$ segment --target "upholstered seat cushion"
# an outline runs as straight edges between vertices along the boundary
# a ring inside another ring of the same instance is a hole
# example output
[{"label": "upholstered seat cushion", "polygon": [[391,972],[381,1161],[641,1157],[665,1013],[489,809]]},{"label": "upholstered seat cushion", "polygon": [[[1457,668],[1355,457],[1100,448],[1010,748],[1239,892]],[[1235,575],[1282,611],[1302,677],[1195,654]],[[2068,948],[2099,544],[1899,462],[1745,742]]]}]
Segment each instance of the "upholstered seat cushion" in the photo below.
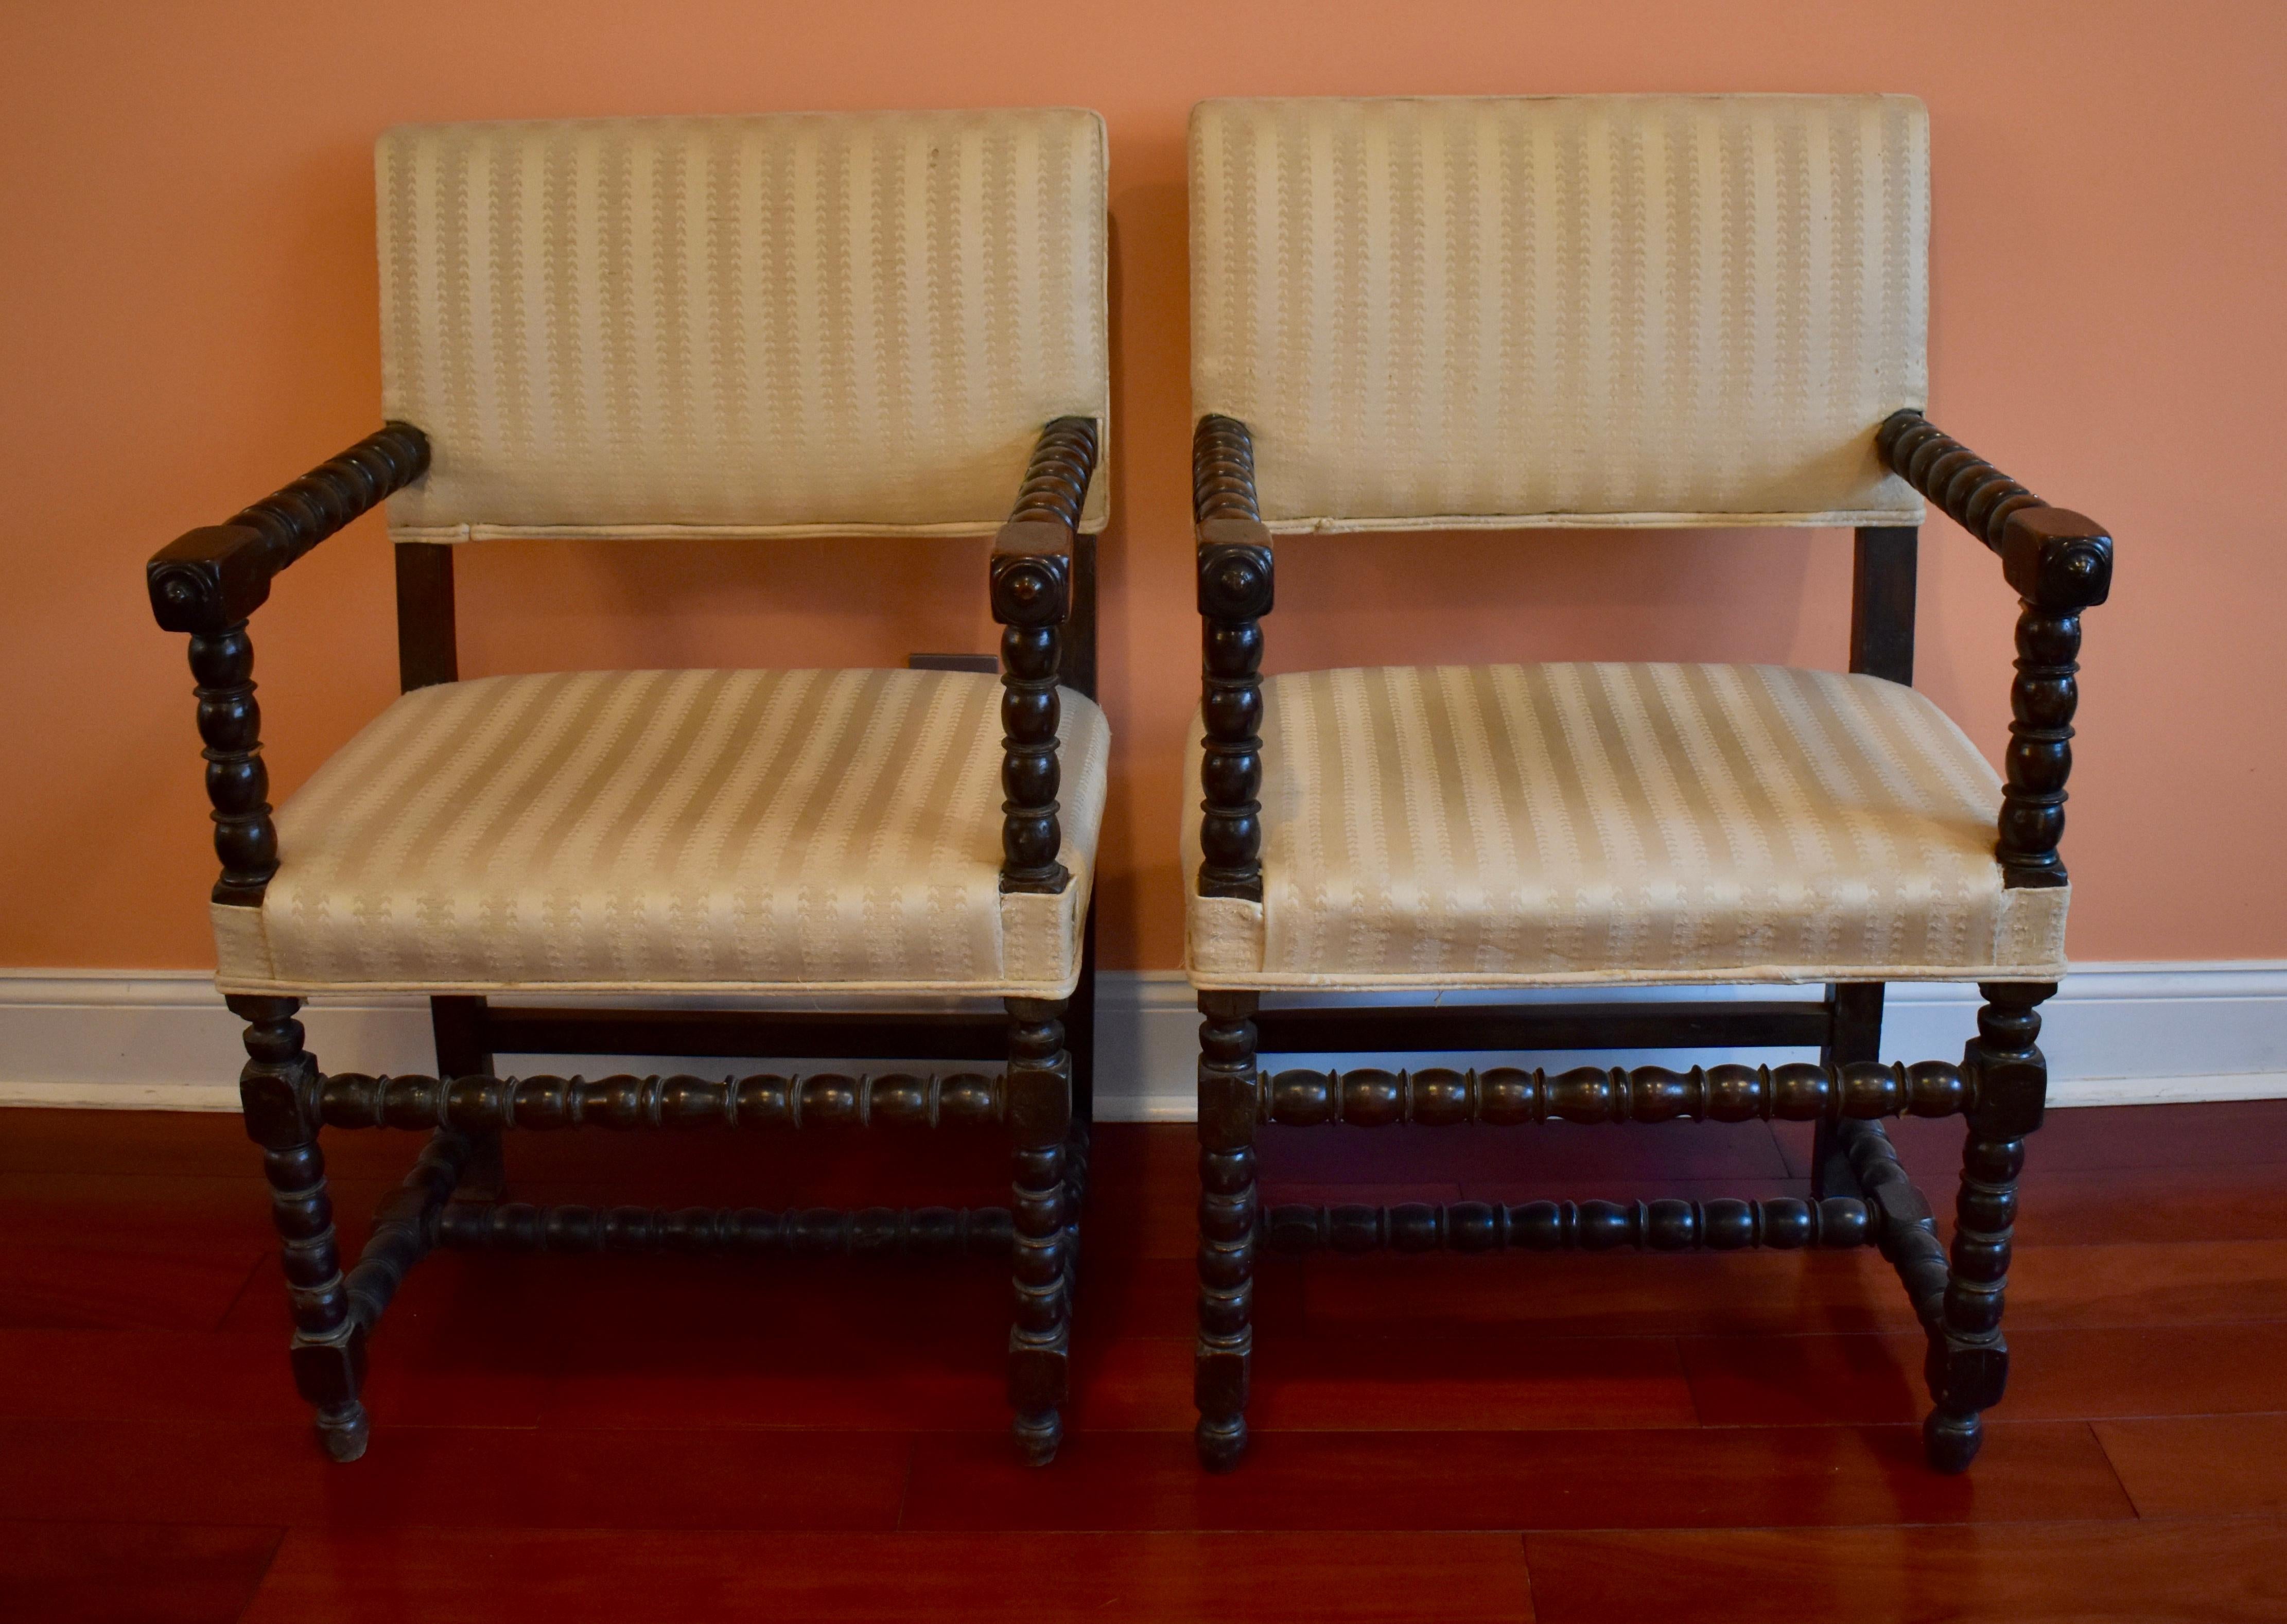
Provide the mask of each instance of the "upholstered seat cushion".
[{"label": "upholstered seat cushion", "polygon": [[[1348,669],[1271,677],[1263,685],[1263,900],[1191,897],[1187,964],[1202,986],[1246,988],[1982,978],[2053,978],[2062,972],[2066,890],[2005,889],[1993,850],[2000,793],[1997,775],[1951,720],[1917,692],[1878,678],[1774,667],[1614,663]],[[1197,891],[1197,755],[1185,820],[1187,891]]]},{"label": "upholstered seat cushion", "polygon": [[320,768],[277,813],[281,864],[260,908],[216,907],[220,984],[228,992],[338,988],[462,989],[918,990],[1061,997],[1072,988],[1105,789],[1108,727],[1093,701],[1062,690],[1062,859],[1074,876],[1062,895],[1001,894],[1000,683],[990,675],[930,671],[679,670],[499,676],[408,693]]}]

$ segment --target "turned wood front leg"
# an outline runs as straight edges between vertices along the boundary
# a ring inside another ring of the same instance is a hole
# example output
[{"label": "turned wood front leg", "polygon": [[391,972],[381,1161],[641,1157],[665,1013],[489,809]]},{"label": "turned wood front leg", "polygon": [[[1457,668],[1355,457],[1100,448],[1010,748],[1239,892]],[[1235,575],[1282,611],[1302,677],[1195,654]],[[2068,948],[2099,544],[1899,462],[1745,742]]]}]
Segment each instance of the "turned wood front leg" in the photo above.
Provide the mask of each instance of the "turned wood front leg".
[{"label": "turned wood front leg", "polygon": [[1949,1473],[1965,1470],[1977,1455],[1983,1437],[1981,1413],[1999,1401],[2005,1390],[2009,1357],[2001,1326],[2025,1137],[2040,1125],[2046,1099],[2046,1061],[2036,1042],[2040,1026],[2038,1006],[2057,989],[2046,982],[1982,984],[1978,1037],[1967,1047],[1965,1065],[1977,1067],[1978,1082],[1968,1126],[1948,1280],[1938,1325],[1932,1327],[1926,1374],[1935,1408],[1925,1423],[1925,1444],[1932,1467]]},{"label": "turned wood front leg", "polygon": [[1045,1464],[1054,1458],[1063,1433],[1060,1410],[1068,1395],[1071,1296],[1067,1266],[1072,1250],[1069,1138],[1073,1121],[1071,1060],[1063,1038],[1064,1000],[1007,999],[1010,1023],[1010,1060],[1007,1081],[1007,1115],[1013,1143],[1013,1273],[1015,1317],[1009,1348],[1009,1390],[1018,1449],[1029,1464]]},{"label": "turned wood front leg", "polygon": [[1203,1019],[1199,1071],[1199,1209],[1198,1333],[1195,1352],[1196,1440],[1202,1462],[1209,1470],[1229,1470],[1237,1464],[1248,1441],[1244,1414],[1248,1399],[1254,1248],[1258,1207],[1254,1137],[1259,1108],[1254,1015],[1259,995],[1243,992],[1202,992],[1198,998]]},{"label": "turned wood front leg", "polygon": [[243,1116],[249,1137],[262,1147],[295,1325],[289,1356],[297,1390],[313,1407],[320,1442],[336,1461],[352,1462],[365,1453],[369,1424],[359,1395],[365,1372],[364,1329],[354,1316],[341,1268],[315,1110],[316,1063],[304,1048],[304,1028],[295,1018],[300,1001],[283,997],[230,997],[227,1005],[249,1024],[243,1039],[249,1058],[240,1077]]}]

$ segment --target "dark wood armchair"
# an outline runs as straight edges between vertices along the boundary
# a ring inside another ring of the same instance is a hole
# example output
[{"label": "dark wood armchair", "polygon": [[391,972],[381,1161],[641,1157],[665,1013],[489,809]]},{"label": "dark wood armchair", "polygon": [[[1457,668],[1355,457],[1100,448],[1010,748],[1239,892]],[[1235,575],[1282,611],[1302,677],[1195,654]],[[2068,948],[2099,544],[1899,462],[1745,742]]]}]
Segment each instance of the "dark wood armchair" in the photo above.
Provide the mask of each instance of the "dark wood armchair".
[{"label": "dark wood armchair", "polygon": [[[1712,97],[1208,102],[1193,118],[1195,508],[1205,669],[1186,957],[1202,1011],[1197,1441],[1207,1466],[1227,1470],[1245,1451],[1256,1253],[1879,1248],[1929,1335],[1927,1457],[1943,1472],[1967,1469],[2007,1374],[2002,1311],[2025,1138],[2041,1123],[2046,1082],[2037,1010],[2061,974],[2066,874],[2059,859],[2082,611],[2106,599],[2113,543],[2093,520],[2045,503],[1923,417],[1927,128],[1910,98]],[[1852,525],[1857,536],[1848,675],[1745,666],[1547,665],[1261,674],[1278,532],[1740,524]],[[1756,1121],[1816,1122],[1812,1199],[1265,1208],[1256,1190],[1256,1129]],[[2006,773],[1998,776],[1911,684],[1919,493],[1990,547],[2021,603]],[[1818,1047],[1816,1065],[1263,1072],[1259,1054],[1730,1047]],[[1824,1000],[1263,1007],[1281,992],[1707,983],[1825,983]],[[1884,985],[1901,979],[1974,979],[1985,1003],[1960,1062],[1881,1060]],[[1968,1133],[1951,1249],[1881,1126],[1900,1114],[1964,1118]]]},{"label": "dark wood armchair", "polygon": [[[783,1256],[1005,1255],[1015,1274],[1009,1384],[1019,1446],[1035,1462],[1056,1450],[1089,1116],[1093,985],[1089,896],[1110,740],[1095,693],[1095,537],[1105,511],[1097,466],[1107,400],[1104,131],[1092,113],[1016,111],[447,126],[392,131],[379,147],[386,427],[219,527],[191,531],[150,560],[149,598],[161,627],[188,635],[222,874],[212,893],[221,989],[247,1024],[244,1119],[264,1154],[294,1316],[293,1374],[336,1460],[364,1452],[367,1342],[408,1270],[433,1247]],[[588,672],[459,679],[452,548],[492,535],[809,537],[851,534],[993,535],[988,595],[1002,632],[1000,677],[957,670]],[[579,1127],[776,1134],[844,1126],[921,1131],[998,1127],[1013,1147],[1010,1207],[820,1209],[537,1207],[505,1199],[503,1139]],[[402,697],[273,812],[262,759],[249,620],[293,561],[387,498],[395,540]],[[429,994],[439,1057],[433,1077],[326,1073],[304,1045],[303,1000],[353,988]],[[428,1144],[358,1260],[344,1268],[327,1190],[321,1129],[425,1129]],[[870,1074],[498,1076],[495,1053],[785,1056],[917,1063]],[[687,1013],[613,1006],[612,994],[716,995]],[[803,994],[811,1008],[724,1008],[724,994]],[[853,1013],[816,1011],[819,993],[873,999]],[[592,1007],[518,1001],[565,991],[596,994]],[[985,998],[1001,1012],[946,1013]]]}]

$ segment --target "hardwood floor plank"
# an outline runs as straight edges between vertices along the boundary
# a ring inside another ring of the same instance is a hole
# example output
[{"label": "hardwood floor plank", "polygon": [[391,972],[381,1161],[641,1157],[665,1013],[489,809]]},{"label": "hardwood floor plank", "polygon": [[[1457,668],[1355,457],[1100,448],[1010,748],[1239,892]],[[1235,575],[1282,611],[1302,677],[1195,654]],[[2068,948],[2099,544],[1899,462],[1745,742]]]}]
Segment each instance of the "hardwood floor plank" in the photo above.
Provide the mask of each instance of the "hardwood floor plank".
[{"label": "hardwood floor plank", "polygon": [[[202,1419],[300,1423],[308,1414],[293,1385],[286,1336],[282,1334],[0,1329],[0,1417],[59,1420]],[[524,1345],[485,1345],[456,1334],[420,1336],[408,1327],[385,1322],[374,1340],[365,1398],[378,1420],[435,1426],[526,1426],[536,1424],[553,1359]]]},{"label": "hardwood floor plank", "polygon": [[[2275,1167],[2287,1162],[2287,1099],[2180,1105],[2052,1109],[2028,1143],[2027,1176],[2105,1171],[2174,1171],[2192,1182],[2217,1167]],[[1892,1120],[1887,1129],[1910,1174],[1932,1192],[1959,1177],[1964,1129],[1959,1119],[1904,1119]],[[1780,1149],[1792,1172],[1808,1176],[1811,1127],[1808,1123],[1774,1124]]]},{"label": "hardwood floor plank", "polygon": [[1408,1329],[1457,1332],[1465,1327],[1515,1329],[1539,1335],[1658,1335],[1908,1329],[1916,1323],[1892,1271],[1872,1253],[1657,1256],[1614,1254],[1310,1257],[1302,1276],[1303,1330],[1310,1335]]},{"label": "hardwood floor plank", "polygon": [[932,1335],[664,1338],[635,1330],[599,1336],[563,1351],[555,1373],[536,1387],[537,1422],[543,1426],[786,1428],[897,1432],[942,1427],[1002,1434],[1008,1426],[1006,1337]]},{"label": "hardwood floor plank", "polygon": [[[1096,1341],[1189,1335],[1195,1326],[1198,1279],[1195,1260],[1189,1254],[1179,1257],[1131,1257],[1091,1256],[1083,1249],[1073,1335]],[[1304,1326],[1305,1265],[1300,1258],[1257,1255],[1254,1322],[1259,1335],[1302,1335]]]},{"label": "hardwood floor plank", "polygon": [[0,1239],[0,1327],[208,1330],[222,1321],[258,1266],[269,1259],[259,1248],[207,1245],[158,1230],[140,1237],[93,1245]]},{"label": "hardwood floor plank", "polygon": [[292,1424],[306,1417],[306,1407],[294,1391],[284,1339],[199,1332],[0,1328],[0,1416],[7,1419],[159,1421],[187,1416]]},{"label": "hardwood floor plank", "polygon": [[625,1624],[629,1619],[671,1619],[687,1624],[769,1619],[893,1624],[922,1617],[1023,1620],[1031,1624],[1207,1620],[1314,1624],[1407,1624],[1432,1596],[1440,1624],[1507,1624],[1531,1619],[1521,1542],[1507,1535],[1432,1535],[1387,1547],[1329,1533],[802,1534],[769,1536],[674,1532],[630,1540],[617,1533],[435,1533],[406,1539],[375,1539],[293,1531],[246,1616],[247,1624],[394,1624],[415,1618],[425,1624]]},{"label": "hardwood floor plank", "polygon": [[[479,1254],[432,1252],[411,1272],[388,1311],[381,1335],[433,1323],[439,1334],[546,1347],[595,1335],[642,1334],[662,1343],[725,1336],[820,1336],[827,1339],[910,1335],[923,1327],[949,1338],[982,1336],[996,1344],[1005,1339],[1009,1319],[1006,1260],[985,1257],[930,1263],[693,1257],[661,1254],[617,1256]],[[269,1289],[277,1265],[272,1258],[254,1289],[234,1306],[224,1328],[283,1334],[290,1326],[283,1289]]]},{"label": "hardwood floor plank", "polygon": [[2126,1518],[2134,1513],[2085,1424],[1996,1424],[1974,1477],[1940,1477],[1924,1464],[1918,1429],[1722,1429],[1477,1433],[1259,1432],[1241,1469],[1221,1477],[1200,1472],[1189,1434],[1088,1432],[1069,1439],[1052,1472],[1030,1472],[1016,1464],[1001,1440],[955,1433],[916,1438],[903,1525],[944,1529],[1302,1529],[1449,1530]]},{"label": "hardwood floor plank", "polygon": [[[2260,1412],[2278,1407],[2287,1389],[2287,1323],[2013,1331],[2007,1392],[1997,1414],[2014,1420],[2073,1419]],[[1682,1352],[1699,1420],[1710,1425],[1782,1425],[1830,1422],[1878,1423],[1917,1420],[1928,1406],[1921,1374],[1926,1340],[1917,1335],[1685,1339]]]},{"label": "hardwood floor plank", "polygon": [[1996,1624],[2064,1624],[2117,1618],[2154,1624],[2251,1624],[2287,1617],[2287,1522],[2253,1517],[2236,1520],[1870,1528],[1533,1533],[1525,1541],[1536,1604],[1542,1624],[1607,1624],[1615,1620],[1657,1617],[1664,1624],[1734,1624],[1737,1620],[1797,1619],[1839,1624],[1991,1620]]},{"label": "hardwood floor plank", "polygon": [[1090,1189],[1083,1222],[1084,1243],[1088,1252],[1162,1258],[1191,1258],[1197,1248],[1197,1187],[1199,1147],[1195,1129],[1190,1123],[1099,1125],[1092,1143]]},{"label": "hardwood floor plank", "polygon": [[67,1110],[0,1105],[0,1173],[207,1174],[241,1169],[249,1153],[260,1155],[248,1142],[241,1119],[233,1112]]},{"label": "hardwood floor plank", "polygon": [[0,1617],[32,1624],[233,1624],[252,1597],[284,1531],[273,1527],[163,1526],[107,1522],[0,1521]]},{"label": "hardwood floor plank", "polygon": [[2267,1099],[2166,1105],[2068,1108],[2050,1111],[2029,1145],[2029,1156],[2056,1170],[2178,1168],[2195,1175],[2214,1166],[2287,1164],[2287,1100]]},{"label": "hardwood floor plank", "polygon": [[[1360,1338],[1297,1338],[1281,1342],[1276,1361],[1256,1359],[1253,1378],[1250,1424],[1269,1430],[1413,1432],[1678,1427],[1694,1425],[1696,1416],[1674,1342],[1666,1337],[1537,1340]],[[1128,1338],[1076,1355],[1074,1418],[1088,1429],[1188,1430],[1194,1422],[1190,1338]]]},{"label": "hardwood floor plank", "polygon": [[[939,1184],[954,1191],[1006,1192],[1006,1138],[993,1129],[936,1132],[878,1131],[866,1134],[576,1131],[518,1133],[508,1140],[509,1176],[520,1185],[576,1186],[591,1200],[820,1204],[904,1200],[897,1192]],[[0,1107],[0,1180],[20,1175],[254,1176],[259,1189],[259,1156],[235,1113],[61,1111]],[[394,1184],[412,1164],[425,1136],[419,1131],[328,1129],[320,1138],[331,1176]]]},{"label": "hardwood floor plank", "polygon": [[[103,1175],[79,1173],[0,1173],[0,1232],[14,1242],[139,1243],[158,1233],[184,1242],[257,1247],[275,1245],[267,1187],[260,1174],[257,1151],[249,1145],[245,1168],[233,1176],[210,1174]],[[329,1179],[337,1211],[363,1216],[396,1181],[355,1183]]]},{"label": "hardwood floor plank", "polygon": [[2287,1319],[2287,1241],[2186,1242],[2020,1248],[2008,1277],[2007,1322],[2012,1330],[2062,1327],[2158,1326]]},{"label": "hardwood floor plank", "polygon": [[[1311,1331],[1389,1327],[1529,1326],[1542,1334],[1729,1335],[1912,1330],[1916,1323],[1894,1273],[1877,1254],[1867,1250],[1821,1254],[1546,1255],[1312,1257],[1304,1272],[1304,1323]],[[2009,1275],[2007,1323],[2011,1331],[2046,1327],[2135,1326],[2287,1319],[2287,1241],[2219,1241],[2020,1248]]]},{"label": "hardwood floor plank", "polygon": [[2223,1165],[2188,1177],[2181,1168],[2138,1168],[2051,1173],[2032,1169],[2021,1184],[2020,1214],[2015,1232],[2021,1244],[2051,1246],[2115,1243],[2287,1240],[2287,1174],[2273,1164]]},{"label": "hardwood floor plank", "polygon": [[2222,1517],[2252,1513],[2287,1513],[2287,1414],[2102,1421],[2095,1423],[2096,1433],[2141,1517]]},{"label": "hardwood floor plank", "polygon": [[[2238,1160],[2225,1154],[2205,1162],[2186,1153],[2199,1138],[2134,1115],[2141,1107],[2117,1112],[2077,1110],[2051,1112],[2047,1125],[2029,1140],[2016,1232],[2021,1245],[2052,1245],[2287,1239],[2287,1182],[2277,1159]],[[1962,1130],[1959,1121],[1907,1120],[1890,1126],[1903,1164],[1931,1201],[1943,1234],[1950,1235],[1959,1176]],[[2076,1148],[2066,1133],[2052,1138],[2052,1130],[2099,1114],[2107,1118],[2117,1136],[2154,1129],[2162,1153],[2152,1166],[2133,1164],[2136,1151],[2125,1148],[2108,1155],[2101,1143]],[[1780,1124],[1777,1130],[1792,1171],[1807,1178],[1810,1141],[1808,1124]],[[2275,1112],[2287,1102],[2254,1102]],[[2206,1107],[2167,1107],[2169,1111],[2204,1111]],[[2256,1151],[2268,1159],[2259,1136]]]},{"label": "hardwood floor plank", "polygon": [[166,1422],[36,1420],[0,1422],[0,1517],[49,1517],[330,1527],[365,1531],[417,1526],[887,1529],[894,1524],[905,1475],[906,1443],[896,1436],[859,1433],[775,1433],[749,1430],[576,1430],[394,1425],[378,1417],[368,1455],[346,1468],[326,1460],[308,1426],[178,1420]]}]

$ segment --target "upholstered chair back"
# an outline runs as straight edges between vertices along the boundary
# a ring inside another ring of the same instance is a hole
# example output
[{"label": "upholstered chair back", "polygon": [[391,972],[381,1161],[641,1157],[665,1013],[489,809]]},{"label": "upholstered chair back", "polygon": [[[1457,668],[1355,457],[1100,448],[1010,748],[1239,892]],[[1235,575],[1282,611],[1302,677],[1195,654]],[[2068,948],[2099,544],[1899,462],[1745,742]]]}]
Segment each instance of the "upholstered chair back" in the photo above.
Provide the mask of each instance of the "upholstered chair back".
[{"label": "upholstered chair back", "polygon": [[1191,133],[1193,408],[1243,420],[1253,432],[1262,515],[1273,531],[1561,525],[1913,524],[1919,500],[1877,459],[1874,432],[1891,412],[1926,404],[1927,134],[1924,107],[1906,96],[1724,96],[1210,100],[1195,110]]},{"label": "upholstered chair back", "polygon": [[[983,533],[1002,522],[1043,424],[1064,415],[1107,418],[1106,142],[1100,117],[1079,109],[488,123],[398,129],[376,149],[385,413],[426,431],[434,459],[425,479],[390,501],[397,540],[451,541],[496,535],[623,535]],[[1082,528],[1102,527],[1106,479],[1098,471]]]}]

